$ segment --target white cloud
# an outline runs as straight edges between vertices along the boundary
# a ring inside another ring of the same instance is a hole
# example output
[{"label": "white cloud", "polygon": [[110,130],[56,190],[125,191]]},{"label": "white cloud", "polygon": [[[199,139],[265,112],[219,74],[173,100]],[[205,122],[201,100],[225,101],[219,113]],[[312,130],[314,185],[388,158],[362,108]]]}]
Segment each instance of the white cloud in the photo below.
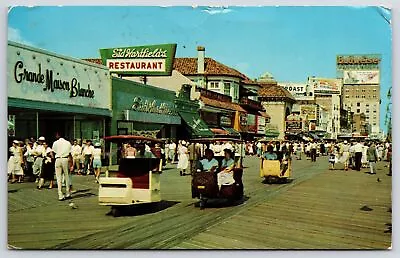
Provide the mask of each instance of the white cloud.
[{"label": "white cloud", "polygon": [[201,10],[204,12],[206,12],[212,15],[217,14],[225,14],[233,11],[232,9],[224,8],[208,8],[205,10]]},{"label": "white cloud", "polygon": [[21,32],[17,29],[10,27],[8,27],[8,40],[23,44],[33,46],[33,43],[26,40],[22,37]]}]

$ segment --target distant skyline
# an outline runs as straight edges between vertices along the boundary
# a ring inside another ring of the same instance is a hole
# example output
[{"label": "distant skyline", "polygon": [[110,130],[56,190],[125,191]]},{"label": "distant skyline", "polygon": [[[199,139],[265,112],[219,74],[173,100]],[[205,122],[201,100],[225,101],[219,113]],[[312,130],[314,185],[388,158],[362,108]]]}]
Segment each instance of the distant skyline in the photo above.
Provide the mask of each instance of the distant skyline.
[{"label": "distant skyline", "polygon": [[384,123],[387,101],[386,94],[392,83],[392,50],[391,14],[388,10],[378,7],[244,7],[209,8],[205,7],[136,7],[132,6],[110,7],[77,7],[14,7],[8,13],[8,39],[61,54],[78,58],[99,58],[99,48],[168,43],[177,43],[177,57],[197,57],[196,47],[200,45],[206,47],[206,56],[232,67],[252,78],[256,78],[266,72],[271,73],[277,81],[288,82],[306,82],[308,76],[336,78],[336,54],[381,54],[381,129],[387,130]]}]

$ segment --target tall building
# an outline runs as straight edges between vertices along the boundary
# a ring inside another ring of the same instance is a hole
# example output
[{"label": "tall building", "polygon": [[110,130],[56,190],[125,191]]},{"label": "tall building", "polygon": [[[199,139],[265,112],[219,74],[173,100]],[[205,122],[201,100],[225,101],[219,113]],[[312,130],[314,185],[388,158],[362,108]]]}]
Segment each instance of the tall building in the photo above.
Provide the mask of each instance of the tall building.
[{"label": "tall building", "polygon": [[342,84],[342,80],[340,79],[313,77],[308,77],[308,82],[309,86],[313,88],[315,99],[315,103],[322,108],[326,113],[325,117],[326,138],[337,139],[337,137],[340,132],[340,99]]},{"label": "tall building", "polygon": [[377,54],[363,54],[361,55],[338,55],[336,59],[337,74],[338,78],[343,78],[342,102],[345,109],[350,110],[356,115],[364,113],[368,129],[369,137],[380,134],[380,67],[381,55]]}]

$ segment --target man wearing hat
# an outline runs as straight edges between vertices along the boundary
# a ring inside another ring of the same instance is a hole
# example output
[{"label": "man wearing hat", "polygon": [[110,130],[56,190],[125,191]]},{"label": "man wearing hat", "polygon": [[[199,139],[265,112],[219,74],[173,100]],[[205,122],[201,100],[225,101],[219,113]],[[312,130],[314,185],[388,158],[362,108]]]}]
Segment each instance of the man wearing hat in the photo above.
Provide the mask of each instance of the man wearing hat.
[{"label": "man wearing hat", "polygon": [[82,152],[84,159],[84,171],[82,171],[88,175],[90,174],[90,169],[93,158],[93,154],[94,148],[92,144],[92,142],[90,139],[85,141],[87,142],[83,148]]},{"label": "man wearing hat", "polygon": [[40,182],[39,181],[39,178],[42,172],[43,159],[45,155],[45,149],[43,145],[44,141],[45,141],[45,137],[42,136],[38,138],[38,139],[35,146],[33,148],[32,155],[34,158],[33,169],[33,173],[36,178],[36,183]]},{"label": "man wearing hat", "polygon": [[[55,165],[56,175],[58,191],[58,197],[59,201],[63,201],[67,198],[70,198],[70,183],[68,161],[69,156],[71,152],[71,143],[63,138],[58,134],[56,136],[57,140],[53,144],[52,148],[55,155],[55,160],[56,158]],[[62,191],[62,174],[64,174],[66,190],[65,197]]]}]

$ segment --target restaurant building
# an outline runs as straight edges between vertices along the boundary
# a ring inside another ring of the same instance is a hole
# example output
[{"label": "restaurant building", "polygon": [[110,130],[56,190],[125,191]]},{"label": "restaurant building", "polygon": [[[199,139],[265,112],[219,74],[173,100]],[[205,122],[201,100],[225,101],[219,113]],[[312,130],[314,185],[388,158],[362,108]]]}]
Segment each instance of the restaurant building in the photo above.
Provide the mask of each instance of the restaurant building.
[{"label": "restaurant building", "polygon": [[68,57],[9,41],[7,48],[7,76],[8,98],[8,116],[15,129],[10,131],[9,136],[20,139],[43,136],[50,142],[54,140],[57,133],[69,139],[99,139],[108,134],[107,125],[111,118],[111,79],[107,67]]}]

